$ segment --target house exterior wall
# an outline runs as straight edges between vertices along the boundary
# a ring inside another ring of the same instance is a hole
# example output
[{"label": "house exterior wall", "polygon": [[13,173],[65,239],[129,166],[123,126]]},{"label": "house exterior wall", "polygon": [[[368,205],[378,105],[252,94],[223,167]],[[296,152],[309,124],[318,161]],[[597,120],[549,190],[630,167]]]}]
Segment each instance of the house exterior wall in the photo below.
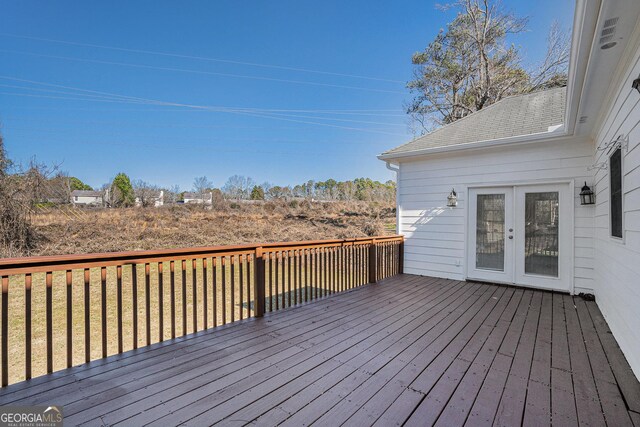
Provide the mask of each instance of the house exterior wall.
[{"label": "house exterior wall", "polygon": [[76,205],[102,205],[103,202],[102,197],[84,196],[76,196],[72,197],[72,203]]},{"label": "house exterior wall", "polygon": [[[627,63],[622,65],[620,78],[612,88],[611,104],[607,107],[601,123],[596,132],[596,146],[602,147],[620,135],[628,136],[628,150],[622,148],[623,240],[610,237],[610,224],[609,169],[596,171],[594,179],[596,192],[594,250],[594,286],[597,303],[636,375],[640,379],[640,161],[640,93],[631,88],[632,81],[640,76],[640,47],[637,43],[627,56]],[[609,150],[594,150],[593,163],[608,163]]]},{"label": "house exterior wall", "polygon": [[[497,148],[433,155],[426,158],[401,162],[398,177],[399,232],[406,237],[404,269],[406,273],[462,280],[466,277],[466,257],[467,189],[474,186],[494,184],[499,185],[525,183],[539,183],[555,181],[574,181],[574,280],[575,292],[593,292],[593,207],[580,206],[579,194],[585,180],[591,181],[592,172],[586,171],[593,159],[593,144],[589,138],[574,138],[555,142],[542,142]],[[447,197],[453,186],[458,194],[458,207],[446,208]]]}]

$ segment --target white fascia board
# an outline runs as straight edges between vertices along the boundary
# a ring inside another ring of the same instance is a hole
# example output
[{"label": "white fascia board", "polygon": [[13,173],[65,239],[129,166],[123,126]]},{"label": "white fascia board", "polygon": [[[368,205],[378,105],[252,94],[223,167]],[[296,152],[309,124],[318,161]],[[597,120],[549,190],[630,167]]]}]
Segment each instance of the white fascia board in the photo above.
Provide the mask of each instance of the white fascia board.
[{"label": "white fascia board", "polygon": [[574,133],[581,98],[584,90],[584,86],[591,55],[590,54],[593,45],[596,32],[596,28],[601,7],[601,0],[576,0],[576,6],[574,16],[573,28],[568,76],[566,105],[565,118],[566,128],[569,133]]}]

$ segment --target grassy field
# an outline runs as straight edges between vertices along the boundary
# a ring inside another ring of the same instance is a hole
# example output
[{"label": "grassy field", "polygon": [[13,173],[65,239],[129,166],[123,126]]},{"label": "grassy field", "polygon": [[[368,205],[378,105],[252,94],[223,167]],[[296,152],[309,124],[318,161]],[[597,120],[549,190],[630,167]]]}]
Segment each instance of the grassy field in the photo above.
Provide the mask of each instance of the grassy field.
[{"label": "grassy field", "polygon": [[225,201],[225,205],[212,210],[183,206],[141,209],[102,209],[98,210],[50,209],[37,212],[33,219],[39,242],[30,255],[77,254],[81,253],[187,247],[214,245],[361,237],[395,233],[395,206],[369,202],[337,202],[333,203],[303,202],[292,205],[284,202],[267,202],[259,204],[237,204]]}]

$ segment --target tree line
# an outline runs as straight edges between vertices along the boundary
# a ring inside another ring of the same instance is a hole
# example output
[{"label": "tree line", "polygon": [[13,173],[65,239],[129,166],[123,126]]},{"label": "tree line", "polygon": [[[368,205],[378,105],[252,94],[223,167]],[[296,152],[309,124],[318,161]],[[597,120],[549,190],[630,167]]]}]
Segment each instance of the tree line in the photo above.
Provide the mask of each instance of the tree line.
[{"label": "tree line", "polygon": [[[213,204],[222,200],[284,200],[303,199],[319,201],[376,201],[394,203],[396,193],[396,183],[391,180],[384,182],[373,180],[369,178],[357,178],[353,180],[339,181],[332,179],[321,181],[310,180],[301,184],[291,185],[277,185],[267,182],[258,184],[252,178],[240,175],[235,175],[229,178],[223,185],[218,187],[205,176],[195,178],[190,191],[182,191],[179,186],[162,187],[140,180],[133,181],[124,173],[119,173],[110,183],[103,186],[102,190],[109,193],[108,202],[112,207],[122,207],[133,206],[137,201],[140,206],[151,206],[161,190],[166,204],[179,203],[185,200],[187,193],[191,193],[189,197],[203,200],[211,198]],[[83,189],[87,186],[76,178],[72,178],[74,183],[73,188]]]}]

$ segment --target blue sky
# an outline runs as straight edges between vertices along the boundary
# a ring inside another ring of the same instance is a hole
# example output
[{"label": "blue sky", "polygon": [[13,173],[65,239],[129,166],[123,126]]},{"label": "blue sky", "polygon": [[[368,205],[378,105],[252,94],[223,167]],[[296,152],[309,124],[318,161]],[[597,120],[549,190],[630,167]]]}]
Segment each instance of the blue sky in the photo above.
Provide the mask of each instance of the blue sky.
[{"label": "blue sky", "polygon": [[[162,186],[178,185],[189,190],[195,177],[206,175],[219,187],[233,174],[247,175],[260,182],[288,184],[332,178],[342,180],[364,176],[384,181],[394,176],[375,155],[412,138],[403,106],[412,98],[404,86],[412,76],[411,54],[424,48],[453,16],[453,11],[441,12],[432,1],[230,1],[112,1],[108,2],[0,0],[0,121],[10,158],[25,164],[33,156],[44,163],[55,164],[93,186],[101,186],[119,172]],[[530,18],[529,31],[512,40],[524,49],[526,61],[534,64],[543,55],[548,28],[555,18],[568,28],[572,21],[573,2],[569,0],[503,0],[505,7]]]}]

